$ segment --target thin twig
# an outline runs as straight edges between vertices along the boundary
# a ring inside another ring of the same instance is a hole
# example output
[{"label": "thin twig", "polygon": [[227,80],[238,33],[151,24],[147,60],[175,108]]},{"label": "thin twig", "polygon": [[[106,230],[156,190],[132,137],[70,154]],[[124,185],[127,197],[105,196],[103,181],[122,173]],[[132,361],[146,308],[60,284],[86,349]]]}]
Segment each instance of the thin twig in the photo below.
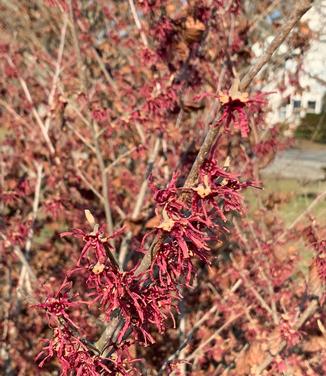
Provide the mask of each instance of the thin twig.
[{"label": "thin twig", "polygon": [[146,35],[143,30],[142,27],[141,23],[139,19],[135,5],[133,0],[128,0],[129,2],[130,7],[136,26],[140,32],[141,38],[143,43],[145,47],[148,47],[148,41]]},{"label": "thin twig", "polygon": [[51,90],[49,95],[48,102],[48,110],[49,112],[45,121],[45,128],[48,133],[51,123],[51,112],[57,87],[58,80],[60,75],[61,69],[60,69],[62,61],[64,49],[66,33],[68,21],[68,17],[66,13],[64,13],[64,17],[59,46],[57,61],[56,62],[55,73],[53,77]]},{"label": "thin twig", "polygon": [[276,0],[270,4],[264,11],[255,17],[254,18],[248,30],[248,33],[252,32],[256,27],[258,23],[260,23],[267,15],[271,13],[273,9],[280,5],[281,0]]},{"label": "thin twig", "polygon": [[[31,268],[25,256],[19,247],[15,245],[12,245],[13,248],[15,253],[24,267],[25,267],[29,276],[34,283],[36,281],[36,277],[35,274]],[[9,242],[5,234],[1,233],[0,234],[0,235],[5,242]]]},{"label": "thin twig", "polygon": [[[107,230],[109,234],[112,234],[114,230],[112,217],[111,208],[109,200],[109,192],[108,179],[105,165],[99,142],[97,135],[98,132],[97,123],[93,122],[93,137],[95,146],[96,154],[97,159],[101,175],[103,201],[106,219],[107,225]],[[113,245],[115,244],[112,238],[109,242]]]},{"label": "thin twig", "polygon": [[[16,253],[20,258],[23,262],[23,265],[19,279],[18,286],[25,286],[28,293],[31,294],[33,290],[30,277],[31,277],[31,271],[27,261],[31,249],[32,243],[32,239],[34,234],[34,230],[33,226],[36,219],[39,207],[41,188],[42,181],[43,175],[43,166],[40,164],[36,164],[36,183],[35,187],[33,204],[31,221],[30,228],[28,232],[27,239],[25,245],[26,256],[22,257],[22,253],[20,249],[15,250]],[[33,275],[32,279],[35,280],[35,278]]]},{"label": "thin twig", "polygon": [[109,74],[101,57],[95,48],[92,49],[96,60],[99,66],[103,73],[105,78],[108,83],[112,88],[115,94],[118,98],[121,98],[121,93],[120,93],[116,84]]},{"label": "thin twig", "polygon": [[[178,349],[166,359],[159,371],[158,376],[162,375],[164,370],[165,370],[168,365],[172,361],[177,358],[180,353],[190,341],[192,338],[197,329],[199,329],[204,323],[206,321],[213,315],[217,312],[218,308],[218,304],[214,304],[192,327],[192,328],[185,338],[183,342],[179,345]],[[237,289],[241,286],[242,282],[241,278],[230,288],[229,292],[233,293],[237,291]]]},{"label": "thin twig", "polygon": [[85,184],[100,200],[102,202],[104,201],[103,197],[100,192],[96,189],[90,181],[83,173],[78,167],[76,167],[78,176],[80,177]]},{"label": "thin twig", "polygon": [[28,234],[25,249],[28,254],[31,248],[31,245],[34,232],[33,229],[33,225],[36,219],[39,207],[41,190],[41,187],[43,175],[43,165],[39,164],[36,164],[36,182],[34,196],[33,205],[32,218],[31,227]]},{"label": "thin twig", "polygon": [[68,0],[68,4],[70,19],[70,23],[73,40],[74,48],[76,53],[78,69],[78,73],[80,81],[83,91],[86,91],[87,87],[87,79],[85,67],[83,63],[78,37],[77,31],[75,25],[74,13],[73,11],[72,0]]},{"label": "thin twig", "polygon": [[321,192],[301,214],[288,226],[285,230],[276,240],[276,242],[282,241],[288,233],[291,230],[308,214],[309,214],[314,207],[326,196],[326,190],[322,192]]},{"label": "thin twig", "polygon": [[290,16],[286,22],[282,27],[278,34],[273,40],[266,50],[261,56],[253,67],[249,70],[245,76],[241,81],[239,89],[240,91],[244,91],[249,85],[262,68],[269,61],[276,50],[284,41],[288,35],[298,22],[301,18],[311,7],[313,0],[298,0],[292,14]]},{"label": "thin twig", "polygon": [[95,154],[96,154],[96,150],[93,145],[88,142],[82,134],[71,125],[67,122],[66,125],[83,143],[86,147],[87,147]]},{"label": "thin twig", "polygon": [[[28,88],[26,81],[20,76],[19,75],[18,79],[23,90],[26,98],[32,107],[32,113],[37,123],[41,130],[42,135],[45,141],[48,146],[50,153],[54,155],[55,151],[52,141],[50,139],[44,123],[43,122],[39,114],[34,105],[31,94]],[[15,68],[15,66],[13,62],[9,56],[7,56],[7,60],[10,66],[14,68]]]},{"label": "thin twig", "polygon": [[[231,317],[221,326],[209,337],[198,346],[195,351],[193,351],[190,355],[186,357],[186,360],[189,361],[195,358],[196,358],[197,354],[204,350],[204,349],[212,340],[216,339],[217,336],[231,324],[239,318],[244,315],[244,311],[240,313]],[[249,306],[247,309],[251,308]]]},{"label": "thin twig", "polygon": [[152,152],[149,157],[147,167],[148,171],[146,171],[146,176],[144,180],[140,189],[132,215],[132,219],[136,219],[139,215],[143,206],[143,204],[146,192],[148,185],[148,174],[150,170],[151,170],[159,151],[160,143],[161,139],[158,136],[155,141],[155,143]]},{"label": "thin twig", "polygon": [[[185,305],[183,301],[181,301],[180,304],[180,310],[179,331],[179,336],[178,334],[179,340],[179,344],[181,345],[185,339],[186,335],[186,321],[187,319],[185,309]],[[178,376],[186,376],[186,364],[185,362],[181,362],[181,363],[178,370]],[[177,359],[181,360],[184,358],[185,346],[180,352],[177,357]],[[176,376],[176,372],[172,372],[171,376]]]},{"label": "thin twig", "polygon": [[236,262],[233,256],[231,254],[230,257],[234,266],[242,278],[246,283],[251,291],[262,307],[263,308],[272,316],[273,316],[273,314],[272,310],[265,300],[262,296],[248,279],[242,271],[241,269]]},{"label": "thin twig", "polygon": [[138,146],[136,146],[132,148],[131,149],[124,153],[119,156],[113,161],[105,168],[106,173],[109,173],[112,169],[114,167],[121,161],[128,156],[138,149]]},{"label": "thin twig", "polygon": [[[139,216],[142,209],[146,193],[148,186],[148,173],[151,169],[155,161],[159,151],[160,145],[160,137],[157,137],[154,144],[153,148],[149,156],[147,164],[147,170],[142,184],[139,191],[134,208],[131,216],[131,220],[136,220]],[[119,264],[123,267],[126,257],[129,242],[133,234],[129,231],[126,235],[122,241],[119,254]]]},{"label": "thin twig", "polygon": [[[271,303],[272,313],[273,320],[275,325],[279,325],[279,319],[276,306],[274,289],[270,278],[268,278],[265,272],[256,261],[254,257],[254,261],[267,284],[268,289]],[[260,252],[259,254],[263,257],[264,253],[260,242],[252,225],[250,221],[249,222],[249,228],[257,246]]]},{"label": "thin twig", "polygon": [[32,128],[30,124],[26,121],[26,119],[17,113],[8,103],[1,99],[0,100],[0,105],[2,105],[9,113],[13,115],[13,117],[17,120],[21,122],[26,126],[29,128]]}]

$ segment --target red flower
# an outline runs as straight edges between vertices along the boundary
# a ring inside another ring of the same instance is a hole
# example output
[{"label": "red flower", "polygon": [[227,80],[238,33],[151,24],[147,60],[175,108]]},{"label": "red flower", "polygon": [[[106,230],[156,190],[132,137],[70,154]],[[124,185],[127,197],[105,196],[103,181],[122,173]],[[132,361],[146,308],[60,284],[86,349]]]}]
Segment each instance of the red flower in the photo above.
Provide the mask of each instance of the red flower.
[{"label": "red flower", "polygon": [[124,325],[119,333],[118,342],[121,342],[129,328],[131,328],[137,340],[142,341],[145,345],[156,342],[150,333],[150,326],[154,324],[160,333],[164,332],[166,327],[165,323],[169,314],[172,317],[171,309],[174,305],[173,301],[178,298],[178,294],[174,288],[170,288],[162,287],[148,281],[146,275],[142,276],[135,276],[134,270],[126,272],[112,272],[107,266],[101,273],[95,274],[91,274],[87,280],[87,287],[96,290],[89,295],[94,297],[93,302],[99,302],[106,315],[106,319],[109,321],[113,312],[118,309],[124,319]]},{"label": "red flower", "polygon": [[206,93],[200,95],[195,98],[199,100],[206,97],[211,97],[219,99],[222,106],[222,115],[216,124],[217,126],[224,125],[226,131],[229,131],[232,122],[236,129],[240,130],[242,137],[247,137],[250,131],[249,124],[249,113],[257,113],[261,110],[261,106],[266,104],[265,93],[258,93],[249,97],[248,93],[239,91],[239,79],[235,79],[234,83],[228,92],[221,92],[217,95]]},{"label": "red flower", "polygon": [[104,109],[99,108],[92,110],[92,116],[94,120],[100,123],[105,122],[108,118],[108,111]]},{"label": "red flower", "polygon": [[35,305],[35,307],[45,310],[49,323],[53,325],[57,325],[63,322],[65,322],[71,325],[77,329],[78,327],[70,318],[68,312],[70,308],[75,308],[81,303],[76,301],[72,301],[73,298],[77,296],[69,297],[68,293],[63,291],[71,289],[71,283],[66,280],[56,294],[47,296],[44,302],[39,304]]},{"label": "red flower", "polygon": [[229,211],[234,211],[238,213],[243,213],[243,199],[240,193],[241,190],[249,186],[254,186],[254,182],[240,182],[237,176],[229,173],[224,169],[219,167],[212,157],[205,161],[200,171],[199,178],[199,183],[196,187],[190,188],[196,193],[193,197],[193,212],[202,212],[207,220],[208,222],[210,217],[207,212],[207,205],[214,208],[219,216],[224,222],[227,220],[226,215]]},{"label": "red flower", "polygon": [[90,250],[93,250],[96,261],[101,264],[105,264],[108,258],[109,257],[113,267],[116,267],[114,260],[110,257],[110,253],[113,249],[108,240],[115,238],[119,236],[124,232],[124,227],[116,231],[110,236],[105,236],[103,229],[103,225],[100,229],[97,225],[94,229],[91,233],[86,233],[80,229],[74,229],[68,232],[64,232],[60,234],[61,237],[70,236],[77,238],[81,238],[85,243],[78,261],[77,265],[78,267],[83,259],[88,259],[88,254]]},{"label": "red flower", "polygon": [[153,261],[151,268],[152,277],[157,269],[160,280],[163,285],[170,286],[172,282],[177,283],[177,279],[183,274],[186,284],[189,284],[192,275],[194,271],[194,267],[191,258],[196,255],[201,261],[208,262],[208,253],[209,249],[207,242],[209,239],[201,228],[207,229],[211,224],[210,221],[203,218],[199,215],[193,214],[176,201],[172,201],[165,206],[162,212],[162,220],[155,231],[160,239],[162,239],[162,244]]},{"label": "red flower", "polygon": [[248,93],[242,93],[238,91],[238,81],[235,81],[235,83],[227,93],[220,93],[218,96],[222,105],[222,115],[217,125],[224,124],[226,132],[230,128],[230,124],[233,122],[235,128],[240,130],[242,137],[247,137],[249,133],[249,117],[248,112],[252,113],[258,110],[258,106],[266,103],[263,93],[259,93],[249,98]]},{"label": "red flower", "polygon": [[114,353],[116,358],[115,360],[108,358],[104,358],[90,353],[86,345],[78,338],[73,335],[66,327],[54,329],[54,337],[50,340],[43,340],[45,345],[41,352],[36,356],[35,360],[43,358],[39,364],[39,367],[43,367],[45,363],[51,358],[56,357],[60,363],[62,376],[68,376],[72,375],[81,376],[100,376],[98,375],[113,376],[118,374],[125,375],[130,375],[130,370],[126,369],[123,361],[125,356],[125,352],[120,350]]},{"label": "red flower", "polygon": [[[153,198],[156,203],[161,207],[167,206],[165,205],[169,203],[170,205],[177,200],[177,195],[180,190],[180,189],[176,187],[176,183],[179,176],[178,173],[174,173],[169,183],[166,188],[160,189],[155,186],[152,181],[152,177],[149,178],[149,185],[153,194]],[[180,207],[180,205],[177,206]]]},{"label": "red flower", "polygon": [[292,347],[299,343],[302,337],[301,333],[295,329],[291,326],[291,322],[295,322],[295,320],[290,320],[290,318],[283,315],[283,319],[280,325],[281,336],[286,342],[289,347]]}]

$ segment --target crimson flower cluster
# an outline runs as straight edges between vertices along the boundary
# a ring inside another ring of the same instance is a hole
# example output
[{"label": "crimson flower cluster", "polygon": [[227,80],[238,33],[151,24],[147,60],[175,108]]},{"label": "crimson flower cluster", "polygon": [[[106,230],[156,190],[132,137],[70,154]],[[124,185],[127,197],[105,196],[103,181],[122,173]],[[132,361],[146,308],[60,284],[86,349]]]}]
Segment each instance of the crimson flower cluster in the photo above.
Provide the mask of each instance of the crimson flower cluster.
[{"label": "crimson flower cluster", "polygon": [[249,123],[249,117],[248,113],[251,112],[252,113],[259,112],[261,106],[266,104],[265,94],[261,93],[258,93],[250,97],[245,93],[239,93],[240,95],[231,96],[229,92],[228,96],[227,98],[224,94],[219,96],[222,104],[222,115],[218,123],[219,125],[224,123],[225,130],[228,131],[232,122],[235,128],[236,129],[240,130],[242,137],[248,137],[249,131],[250,130]]},{"label": "crimson flower cluster", "polygon": [[73,334],[67,327],[55,327],[53,336],[51,340],[44,340],[44,346],[42,351],[37,355],[36,360],[42,359],[38,366],[43,367],[46,361],[55,356],[60,363],[62,376],[75,375],[96,376],[104,374],[110,376],[119,374],[124,375],[131,374],[126,369],[124,363],[124,356],[125,352],[122,350],[116,353],[116,360],[101,357],[95,354],[91,354],[87,345],[80,339]]},{"label": "crimson flower cluster", "polygon": [[[107,289],[116,287],[103,277],[107,268],[112,271],[110,275],[118,274],[116,262],[111,252],[113,248],[109,242],[112,238],[118,237],[123,230],[116,231],[113,235],[105,238],[103,230],[96,225],[91,233],[87,233],[80,229],[75,229],[70,232],[61,233],[61,236],[72,236],[83,240],[84,246],[74,267],[67,271],[65,280],[57,292],[51,296],[47,297],[44,302],[37,305],[37,307],[44,310],[48,318],[49,325],[53,330],[52,339],[42,341],[46,344],[36,358],[42,368],[48,359],[56,357],[60,364],[63,376],[75,374],[91,376],[100,375],[130,375],[135,371],[129,366],[132,362],[124,346],[120,346],[110,358],[101,356],[89,343],[87,339],[82,338],[79,333],[79,327],[71,317],[71,309],[78,307],[82,304],[90,305],[102,297],[103,309],[109,309],[105,303],[105,296],[112,296],[113,291]],[[78,294],[72,294],[73,278],[77,271],[79,276],[84,277],[85,284],[90,290],[89,295],[92,299],[87,301],[77,301]],[[93,300],[92,286],[97,292],[102,286],[102,293]],[[101,279],[106,282],[106,286],[99,285]],[[121,289],[117,286],[117,293],[121,293]]]},{"label": "crimson flower cluster", "polygon": [[[160,284],[168,286],[179,283],[182,275],[184,284],[189,285],[196,269],[193,260],[197,259],[209,264],[210,250],[209,242],[212,234],[227,230],[225,223],[227,219],[226,215],[231,212],[243,213],[243,204],[240,190],[252,185],[252,182],[240,182],[236,176],[219,167],[212,155],[201,167],[199,177],[199,184],[195,187],[185,189],[177,188],[178,175],[174,175],[170,183],[166,189],[158,189],[152,185],[152,189],[157,206],[157,213],[161,220],[154,232],[162,243],[151,265],[151,276],[158,275]],[[190,197],[185,199],[185,194]],[[143,243],[148,235],[148,233],[144,238]]]},{"label": "crimson flower cluster", "polygon": [[31,189],[29,181],[25,179],[21,179],[21,180],[17,182],[15,187],[13,188],[15,189],[8,190],[4,190],[0,187],[0,199],[3,203],[8,204],[12,204],[19,199],[22,198],[31,193]]},{"label": "crimson flower cluster", "polygon": [[224,126],[224,131],[229,132],[232,125],[241,132],[241,136],[245,138],[248,137],[250,129],[249,122],[249,114],[259,114],[262,108],[266,103],[266,93],[258,92],[250,96],[245,92],[240,92],[238,88],[239,83],[236,79],[228,92],[221,92],[216,95],[209,93],[204,93],[196,97],[197,101],[207,97],[211,97],[219,100],[221,104],[221,115],[215,126]]},{"label": "crimson flower cluster", "polygon": [[[291,325],[291,321],[289,317],[284,317],[281,323],[280,324],[280,331],[282,339],[284,339],[289,347],[292,347],[299,343],[301,339],[302,335],[302,334]],[[293,323],[293,319],[292,317],[292,321]]]},{"label": "crimson flower cluster", "polygon": [[[126,356],[117,349],[114,359],[107,359],[92,351],[78,333],[78,325],[71,319],[69,311],[79,304],[87,304],[92,307],[98,307],[106,321],[110,321],[115,314],[119,313],[123,323],[117,337],[117,343],[124,347],[128,338],[146,346],[155,342],[151,332],[154,327],[160,334],[166,330],[169,321],[174,322],[173,312],[178,312],[178,303],[182,297],[182,288],[190,285],[196,271],[196,260],[210,264],[210,248],[209,243],[213,234],[226,229],[226,215],[231,211],[242,212],[242,201],[239,191],[252,183],[240,182],[238,178],[217,165],[212,155],[201,167],[198,186],[190,188],[178,188],[178,174],[174,174],[166,189],[158,189],[150,178],[150,184],[156,206],[156,212],[160,222],[153,230],[143,236],[140,252],[146,252],[151,240],[155,237],[156,251],[148,270],[139,273],[137,263],[130,270],[122,271],[114,257],[115,251],[112,240],[117,238],[124,232],[123,228],[106,237],[103,227],[98,226],[89,211],[85,216],[94,229],[88,233],[80,229],[62,233],[62,237],[71,236],[82,240],[84,245],[74,267],[67,272],[65,281],[57,294],[37,306],[45,310],[54,332],[52,340],[48,341],[37,359],[41,359],[40,366],[48,359],[54,356],[58,357],[63,369],[63,374],[68,374],[73,369],[83,374],[95,375],[99,373],[109,375],[114,374],[112,370],[123,367],[115,361]],[[82,279],[82,284],[87,291],[86,300],[82,302],[77,300],[78,295],[72,295],[74,282],[77,278]],[[122,374],[130,371],[125,368]]]},{"label": "crimson flower cluster", "polygon": [[137,341],[146,345],[151,344],[155,342],[150,333],[150,327],[155,326],[160,333],[164,332],[167,316],[171,315],[172,319],[171,307],[174,305],[173,298],[178,298],[177,291],[171,287],[170,288],[162,287],[156,284],[148,283],[140,276],[138,279],[134,270],[126,272],[121,272],[105,266],[103,270],[99,269],[96,270],[96,265],[86,281],[88,289],[93,292],[89,294],[93,299],[92,303],[98,302],[105,314],[106,319],[109,321],[113,313],[118,309],[124,320],[124,324],[118,335],[118,341],[120,344],[129,328],[132,330],[134,337]]}]

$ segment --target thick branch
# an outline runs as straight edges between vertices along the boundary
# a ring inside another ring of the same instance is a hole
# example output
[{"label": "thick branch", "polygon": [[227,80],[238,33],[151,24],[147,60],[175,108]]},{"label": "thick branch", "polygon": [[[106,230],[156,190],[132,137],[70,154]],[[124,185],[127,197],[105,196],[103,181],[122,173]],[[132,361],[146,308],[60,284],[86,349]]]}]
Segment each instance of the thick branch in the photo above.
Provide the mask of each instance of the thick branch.
[{"label": "thick branch", "polygon": [[[304,14],[308,11],[311,6],[312,0],[303,0],[298,2],[292,14],[287,22],[282,27],[277,35],[263,54],[243,78],[240,83],[240,90],[242,91],[246,89],[265,64],[270,60],[273,54],[286,38],[292,29]],[[211,127],[206,136],[184,185],[184,187],[192,187],[197,181],[199,170],[201,166],[207,157],[215,142],[221,128]],[[155,239],[150,249],[143,258],[136,272],[138,274],[145,271],[150,267],[152,260],[160,246],[160,239]],[[116,327],[118,319],[114,319],[102,334],[96,345],[99,351],[103,351],[106,342],[110,339],[109,334],[113,331],[109,328]]]},{"label": "thick branch", "polygon": [[266,50],[253,67],[249,70],[245,76],[241,81],[240,86],[240,92],[246,89],[254,78],[259,72],[264,65],[269,61],[274,53],[277,49],[284,41],[290,32],[298,22],[305,13],[310,9],[313,0],[302,0],[297,2],[297,4],[293,12],[290,16],[287,22],[284,24],[279,33],[273,40]]},{"label": "thick branch", "polygon": [[[246,90],[252,81],[262,68],[262,67],[268,63],[274,53],[284,41],[290,32],[304,14],[310,9],[313,0],[302,0],[304,1],[299,1],[288,21],[283,25],[278,34],[273,40],[266,50],[251,69],[247,73],[242,79],[240,83],[239,90],[242,91]],[[185,187],[189,187],[196,183],[200,166],[201,166],[215,142],[216,138],[219,133],[219,128],[212,127],[207,134],[185,183]]]}]

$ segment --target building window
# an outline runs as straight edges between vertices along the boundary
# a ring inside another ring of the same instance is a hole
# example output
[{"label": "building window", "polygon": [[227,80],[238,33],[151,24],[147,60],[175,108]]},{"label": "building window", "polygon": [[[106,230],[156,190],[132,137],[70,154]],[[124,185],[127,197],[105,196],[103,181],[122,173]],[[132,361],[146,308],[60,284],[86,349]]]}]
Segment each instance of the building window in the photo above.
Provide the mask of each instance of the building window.
[{"label": "building window", "polygon": [[293,109],[300,109],[301,105],[301,100],[293,100]]},{"label": "building window", "polygon": [[286,107],[282,106],[279,111],[279,115],[280,121],[284,121],[286,118]]},{"label": "building window", "polygon": [[316,108],[316,101],[308,101],[307,104],[308,110],[312,110],[314,112]]}]

